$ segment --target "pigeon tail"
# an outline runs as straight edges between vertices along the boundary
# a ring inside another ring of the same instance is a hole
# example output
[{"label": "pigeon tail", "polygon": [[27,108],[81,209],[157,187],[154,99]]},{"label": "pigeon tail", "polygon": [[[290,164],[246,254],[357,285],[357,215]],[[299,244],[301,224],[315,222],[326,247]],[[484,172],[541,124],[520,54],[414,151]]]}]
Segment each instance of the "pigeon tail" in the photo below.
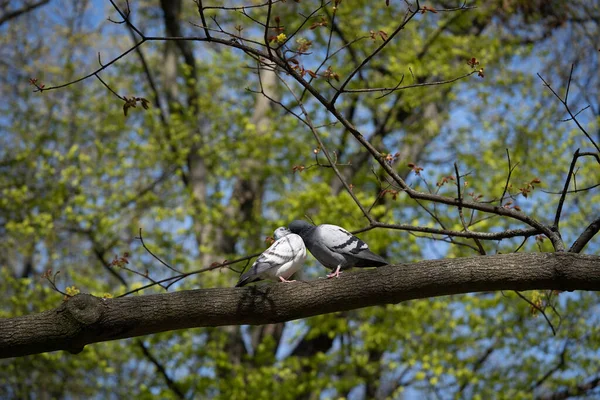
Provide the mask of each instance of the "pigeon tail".
[{"label": "pigeon tail", "polygon": [[259,272],[272,267],[271,264],[256,261],[250,269],[241,276],[238,282],[235,287],[241,287],[253,282],[261,280],[264,278]]},{"label": "pigeon tail", "polygon": [[361,262],[356,266],[373,267],[378,267],[390,264],[382,257],[374,253],[369,250],[360,253],[358,257]]},{"label": "pigeon tail", "polygon": [[254,281],[250,278],[254,277],[250,274],[244,274],[235,286],[236,287],[242,287]]}]

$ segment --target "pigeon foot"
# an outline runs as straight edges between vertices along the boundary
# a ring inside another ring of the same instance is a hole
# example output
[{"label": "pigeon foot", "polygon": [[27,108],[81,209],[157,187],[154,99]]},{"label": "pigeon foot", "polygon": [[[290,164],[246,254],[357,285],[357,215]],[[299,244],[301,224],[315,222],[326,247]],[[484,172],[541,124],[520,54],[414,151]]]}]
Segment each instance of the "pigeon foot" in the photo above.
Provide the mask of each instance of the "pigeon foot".
[{"label": "pigeon foot", "polygon": [[327,275],[327,278],[339,278],[341,271],[340,272],[341,267],[339,265],[334,272]]}]

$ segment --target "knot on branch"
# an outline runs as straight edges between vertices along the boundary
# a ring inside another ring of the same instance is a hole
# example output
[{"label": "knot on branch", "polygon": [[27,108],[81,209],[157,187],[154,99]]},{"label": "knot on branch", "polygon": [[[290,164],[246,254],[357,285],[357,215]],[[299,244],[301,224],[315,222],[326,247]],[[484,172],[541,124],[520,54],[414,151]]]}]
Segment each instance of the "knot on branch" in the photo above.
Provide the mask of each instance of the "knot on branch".
[{"label": "knot on branch", "polygon": [[102,300],[89,294],[79,294],[67,300],[66,308],[70,314],[76,321],[85,326],[93,324],[99,320],[103,313]]}]

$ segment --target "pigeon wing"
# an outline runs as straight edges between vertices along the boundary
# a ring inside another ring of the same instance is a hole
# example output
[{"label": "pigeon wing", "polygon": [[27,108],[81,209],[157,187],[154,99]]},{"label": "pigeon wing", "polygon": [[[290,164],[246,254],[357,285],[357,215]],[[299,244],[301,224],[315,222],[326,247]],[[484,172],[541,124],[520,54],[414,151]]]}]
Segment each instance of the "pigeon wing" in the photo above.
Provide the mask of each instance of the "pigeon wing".
[{"label": "pigeon wing", "polygon": [[263,277],[275,277],[278,268],[294,259],[295,253],[290,243],[285,236],[275,242],[259,256],[249,270],[240,277],[240,279],[236,285],[236,287],[240,287],[257,280],[263,279]]},{"label": "pigeon wing", "polygon": [[324,224],[317,227],[318,236],[318,241],[332,251],[341,254],[355,256],[361,252],[369,249],[368,245],[363,241],[339,226]]},{"label": "pigeon wing", "polygon": [[354,266],[373,266],[388,265],[387,261],[370,250],[368,245],[363,241],[349,232],[339,226],[326,224],[318,226],[318,238],[321,243],[329,249],[346,257],[354,258],[357,262]]}]

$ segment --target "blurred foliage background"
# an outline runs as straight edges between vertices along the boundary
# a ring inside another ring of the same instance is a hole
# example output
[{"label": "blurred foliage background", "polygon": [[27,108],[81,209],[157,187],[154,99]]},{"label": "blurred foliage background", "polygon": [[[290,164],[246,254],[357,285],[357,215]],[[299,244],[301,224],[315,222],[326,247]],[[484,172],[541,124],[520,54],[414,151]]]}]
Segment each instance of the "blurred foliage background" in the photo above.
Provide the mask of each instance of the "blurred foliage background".
[{"label": "blurred foliage background", "polygon": [[[148,42],[101,73],[102,79],[120,96],[147,98],[152,107],[146,111],[138,105],[123,116],[123,102],[93,78],[60,89],[39,93],[27,82],[33,78],[47,86],[69,82],[92,71],[131,47],[133,35],[119,20],[109,1],[50,0],[17,16],[10,13],[36,2],[20,1],[0,3],[0,221],[0,318],[12,317],[53,308],[63,299],[39,276],[48,270],[58,271],[57,284],[97,295],[118,295],[147,283],[147,279],[110,264],[114,257],[128,253],[128,267],[157,279],[173,275],[144,250],[136,238],[141,227],[148,248],[181,272],[262,251],[274,228],[307,215],[317,223],[335,223],[353,231],[366,225],[365,219],[330,168],[314,166],[316,144],[310,131],[287,112],[254,92],[260,88],[255,62],[241,52],[221,46],[188,41]],[[597,293],[525,293],[531,301],[544,307],[557,332],[555,337],[541,315],[514,293],[484,293],[427,299],[265,326],[192,329],[87,346],[82,354],[50,353],[0,361],[0,398],[274,398],[281,399],[528,398],[577,393],[590,399],[600,394],[590,382],[598,384],[600,335]],[[515,169],[511,179],[515,205],[544,222],[552,218],[562,188],[574,150],[590,146],[575,124],[563,121],[566,112],[536,76],[537,71],[562,94],[572,65],[571,106],[576,110],[591,105],[579,118],[600,141],[599,2],[493,0],[468,2],[469,10],[420,13],[349,85],[350,89],[393,86],[449,80],[472,71],[467,62],[474,56],[485,73],[452,83],[398,91],[380,99],[381,93],[345,94],[337,106],[380,151],[397,154],[395,166],[414,188],[454,195],[454,182],[442,183],[457,162],[468,183],[464,193],[484,200],[500,198],[506,181],[509,154]],[[386,185],[380,168],[317,102],[305,95],[306,105],[329,151],[336,154],[342,172],[358,198],[383,222],[463,229],[456,210],[442,205],[419,204],[402,195],[376,198]],[[407,11],[404,2],[354,1],[324,7],[313,18],[328,24],[311,29],[309,23],[292,39],[311,48],[299,61],[313,71],[323,59],[330,37],[332,50],[360,38],[325,64],[343,79],[382,42],[369,31],[391,33]],[[374,250],[396,263],[477,255],[473,241],[436,238],[392,230],[375,230],[360,234]],[[130,1],[133,23],[146,34],[170,36],[203,36],[194,1]],[[570,194],[560,229],[568,244],[599,213],[597,190]],[[225,30],[261,41],[263,32],[240,11],[209,10]],[[185,278],[170,290],[234,286],[239,274],[221,269]],[[272,6],[288,35],[319,3],[286,1]],[[294,107],[294,100],[273,74],[262,73],[263,86],[279,102]],[[590,161],[581,160],[576,178],[578,188],[596,184],[600,174]],[[478,231],[491,231],[521,226],[512,221],[473,215]],[[483,243],[488,254],[516,251],[523,239]],[[530,237],[518,251],[551,251],[548,242]],[[314,279],[326,273],[311,256],[301,279]],[[434,1],[427,4],[437,10],[461,7],[463,1]],[[316,79],[313,84],[328,97],[334,91],[324,79]],[[537,178],[542,182],[525,198],[518,190]],[[265,8],[247,9],[250,16],[264,21]],[[424,168],[419,176],[410,171],[408,162]],[[585,251],[597,253],[597,239]],[[160,292],[157,287],[138,294]]]}]

